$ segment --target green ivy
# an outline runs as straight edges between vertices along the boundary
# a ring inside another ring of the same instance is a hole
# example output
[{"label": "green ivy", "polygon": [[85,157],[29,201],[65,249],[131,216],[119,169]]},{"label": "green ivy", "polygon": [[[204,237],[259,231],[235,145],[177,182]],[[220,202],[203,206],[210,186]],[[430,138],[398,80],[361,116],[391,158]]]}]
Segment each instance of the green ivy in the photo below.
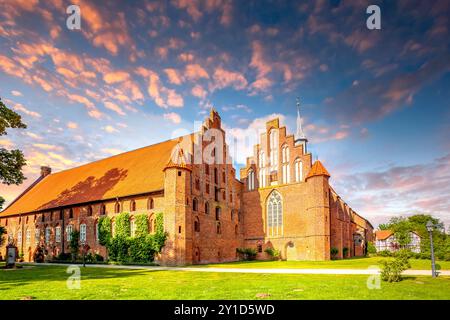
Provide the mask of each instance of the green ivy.
[{"label": "green ivy", "polygon": [[100,217],[98,221],[98,232],[99,232],[98,236],[99,240],[99,244],[103,246],[108,246],[109,243],[111,239],[111,220],[109,217],[105,216],[104,217]]},{"label": "green ivy", "polygon": [[135,234],[136,238],[139,238],[148,234],[148,219],[146,214],[138,214],[140,215],[135,215],[135,219],[136,229]]},{"label": "green ivy", "polygon": [[72,260],[76,260],[78,254],[79,248],[79,231],[75,230],[71,232],[71,234],[69,244],[69,248],[72,255]]},{"label": "green ivy", "polygon": [[115,223],[115,237],[129,237],[130,235],[130,217],[129,213],[125,212],[121,212],[116,218]]}]

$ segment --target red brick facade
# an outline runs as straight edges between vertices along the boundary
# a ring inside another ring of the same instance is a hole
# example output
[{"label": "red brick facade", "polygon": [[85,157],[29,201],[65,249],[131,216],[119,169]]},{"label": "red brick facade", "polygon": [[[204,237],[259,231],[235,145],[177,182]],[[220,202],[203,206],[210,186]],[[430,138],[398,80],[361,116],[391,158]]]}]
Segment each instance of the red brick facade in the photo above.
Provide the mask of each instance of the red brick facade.
[{"label": "red brick facade", "polygon": [[[320,163],[312,165],[312,155],[306,152],[306,140],[295,140],[294,135],[286,135],[286,127],[279,127],[278,119],[268,122],[266,132],[261,135],[261,143],[254,148],[254,155],[248,158],[246,166],[240,170],[241,181],[236,179],[235,170],[231,163],[220,118],[217,112],[213,111],[198,133],[180,138],[170,160],[163,170],[163,185],[160,189],[139,194],[79,203],[66,206],[30,212],[0,212],[0,225],[6,226],[8,239],[15,242],[27,262],[32,260],[33,252],[38,244],[44,245],[50,257],[68,251],[67,226],[80,230],[80,225],[86,225],[86,240],[92,251],[105,256],[105,248],[98,244],[96,224],[99,217],[106,214],[113,219],[120,212],[130,212],[131,219],[137,213],[148,213],[150,233],[154,231],[153,221],[156,213],[162,212],[164,216],[164,227],[169,236],[158,260],[163,265],[177,265],[231,261],[237,260],[236,249],[246,247],[257,248],[259,260],[269,258],[264,251],[268,246],[280,250],[282,259],[295,260],[329,260],[331,248],[338,248],[337,258],[342,258],[346,247],[346,257],[363,255],[366,241],[371,241],[372,225],[346,205],[329,185],[329,175]],[[50,173],[44,170],[42,180]]]}]

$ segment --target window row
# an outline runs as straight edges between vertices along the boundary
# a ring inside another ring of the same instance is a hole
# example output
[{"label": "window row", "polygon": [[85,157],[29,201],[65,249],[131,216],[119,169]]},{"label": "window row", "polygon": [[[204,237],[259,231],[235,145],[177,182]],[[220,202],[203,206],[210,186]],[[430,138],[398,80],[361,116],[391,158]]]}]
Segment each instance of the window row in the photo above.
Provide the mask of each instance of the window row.
[{"label": "window row", "polygon": [[[289,163],[282,164],[281,169],[281,183],[284,184],[294,182],[298,183],[303,181],[303,164],[301,160],[297,159],[294,163],[294,181],[292,181],[291,176],[291,169]],[[249,169],[247,176],[247,189],[251,191],[256,189],[255,175],[253,169]],[[267,168],[259,168],[259,175],[258,180],[260,189],[267,186]]]}]

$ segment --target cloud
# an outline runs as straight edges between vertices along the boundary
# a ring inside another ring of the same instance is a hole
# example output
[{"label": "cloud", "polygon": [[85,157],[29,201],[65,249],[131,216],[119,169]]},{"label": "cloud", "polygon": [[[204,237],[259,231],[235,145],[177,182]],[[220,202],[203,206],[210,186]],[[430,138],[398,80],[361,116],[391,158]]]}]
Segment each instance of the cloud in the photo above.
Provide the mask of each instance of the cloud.
[{"label": "cloud", "polygon": [[170,83],[178,85],[182,84],[183,80],[181,76],[176,69],[171,68],[167,68],[163,70],[166,74],[168,78]]},{"label": "cloud", "polygon": [[123,151],[119,149],[113,148],[104,148],[100,150],[103,151],[101,152],[111,155],[116,155],[122,153]]},{"label": "cloud", "polygon": [[243,74],[236,72],[226,70],[220,67],[215,69],[213,76],[214,83],[212,87],[215,89],[222,89],[230,86],[237,90],[245,89],[247,85],[247,81]]},{"label": "cloud", "polygon": [[20,91],[14,90],[12,90],[11,93],[13,96],[23,96],[23,95]]},{"label": "cloud", "polygon": [[103,78],[106,83],[111,84],[125,81],[129,79],[130,77],[130,76],[127,72],[121,71],[117,71],[113,72],[110,72],[104,75]]},{"label": "cloud", "polygon": [[71,121],[67,123],[67,127],[70,129],[76,129],[78,128],[78,124],[75,122],[71,122]]},{"label": "cloud", "polygon": [[184,76],[188,79],[192,81],[195,81],[204,78],[209,78],[209,76],[207,72],[203,67],[198,64],[188,64],[187,66],[186,64]]},{"label": "cloud", "polygon": [[174,6],[179,9],[184,9],[194,21],[198,21],[202,16],[203,15],[199,8],[199,1],[195,0],[172,0],[171,2],[173,6]]},{"label": "cloud", "polygon": [[203,88],[203,87],[199,85],[195,85],[191,90],[192,95],[198,98],[203,99],[206,97],[207,93]]},{"label": "cloud", "polygon": [[179,53],[178,59],[183,62],[191,62],[195,59],[194,58],[193,54],[189,53],[181,53],[180,55]]},{"label": "cloud", "polygon": [[0,145],[5,148],[12,148],[14,145],[15,144],[8,139],[0,139]]},{"label": "cloud", "polygon": [[60,151],[64,149],[60,146],[48,144],[38,143],[36,143],[32,145],[39,149],[48,151],[49,150],[56,151]]},{"label": "cloud", "polygon": [[118,105],[114,103],[109,101],[105,101],[104,104],[104,106],[108,109],[113,111],[122,116],[125,116],[126,114]]},{"label": "cloud", "polygon": [[41,114],[38,113],[34,111],[31,111],[26,108],[21,104],[17,104],[15,105],[14,105],[13,109],[17,111],[25,114],[34,118],[41,118]]},{"label": "cloud", "polygon": [[119,132],[119,130],[110,125],[106,125],[108,126],[103,127],[103,130],[107,132],[108,133],[112,133]]},{"label": "cloud", "polygon": [[170,113],[166,113],[163,115],[164,119],[168,120],[176,124],[179,124],[181,122],[181,118],[179,114],[172,112]]}]

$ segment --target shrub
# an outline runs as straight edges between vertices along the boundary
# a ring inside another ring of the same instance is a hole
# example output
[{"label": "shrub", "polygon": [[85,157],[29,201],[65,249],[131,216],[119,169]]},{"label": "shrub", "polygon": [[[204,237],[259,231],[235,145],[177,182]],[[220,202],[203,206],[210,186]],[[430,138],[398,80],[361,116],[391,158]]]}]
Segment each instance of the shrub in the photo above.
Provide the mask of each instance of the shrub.
[{"label": "shrub", "polygon": [[255,259],[257,254],[257,250],[253,248],[237,248],[236,250],[239,255],[240,255],[241,259],[248,261],[253,260]]},{"label": "shrub", "polygon": [[402,279],[401,274],[402,272],[410,267],[408,255],[404,253],[400,253],[393,260],[387,261],[382,261],[381,264],[382,264],[381,279],[388,282],[397,282]]},{"label": "shrub", "polygon": [[378,254],[379,256],[384,257],[391,257],[392,255],[392,253],[388,250],[381,250],[383,251],[379,251]]},{"label": "shrub", "polygon": [[347,257],[348,251],[349,253],[349,248],[345,247],[343,249],[343,256],[344,258]]},{"label": "shrub", "polygon": [[107,246],[108,245],[111,238],[111,221],[109,217],[100,217],[98,221],[98,230],[99,234],[98,236],[99,240],[99,244],[103,246]]},{"label": "shrub", "polygon": [[140,263],[152,262],[154,260],[154,256],[155,252],[153,244],[153,237],[150,235],[133,238],[128,239],[129,243],[129,255],[130,261]]},{"label": "shrub", "polygon": [[61,252],[60,254],[54,257],[55,262],[56,261],[60,261],[62,262],[66,261],[70,261],[71,257],[71,254],[69,253],[65,253]]},{"label": "shrub", "polygon": [[337,248],[333,247],[330,249],[330,252],[331,256],[333,259],[338,255],[339,251]]},{"label": "shrub", "polygon": [[367,253],[370,254],[375,254],[377,253],[376,248],[372,242],[368,242],[367,245]]},{"label": "shrub", "polygon": [[446,253],[444,256],[444,260],[446,261],[450,261],[450,253]]},{"label": "shrub", "polygon": [[271,258],[275,260],[279,259],[281,254],[279,250],[269,247],[264,250],[270,257],[271,255]]},{"label": "shrub", "polygon": [[118,215],[117,216],[115,220],[115,236],[124,238],[129,237],[131,232],[130,225],[130,218],[129,213],[125,212],[123,212]]},{"label": "shrub", "polygon": [[135,221],[136,227],[135,236],[139,238],[139,237],[146,236],[148,233],[148,219],[146,214],[138,214],[140,215],[135,215]]},{"label": "shrub", "polygon": [[77,257],[79,249],[79,231],[74,230],[71,234],[71,238],[69,242],[69,247],[72,257],[72,261],[75,261]]}]

